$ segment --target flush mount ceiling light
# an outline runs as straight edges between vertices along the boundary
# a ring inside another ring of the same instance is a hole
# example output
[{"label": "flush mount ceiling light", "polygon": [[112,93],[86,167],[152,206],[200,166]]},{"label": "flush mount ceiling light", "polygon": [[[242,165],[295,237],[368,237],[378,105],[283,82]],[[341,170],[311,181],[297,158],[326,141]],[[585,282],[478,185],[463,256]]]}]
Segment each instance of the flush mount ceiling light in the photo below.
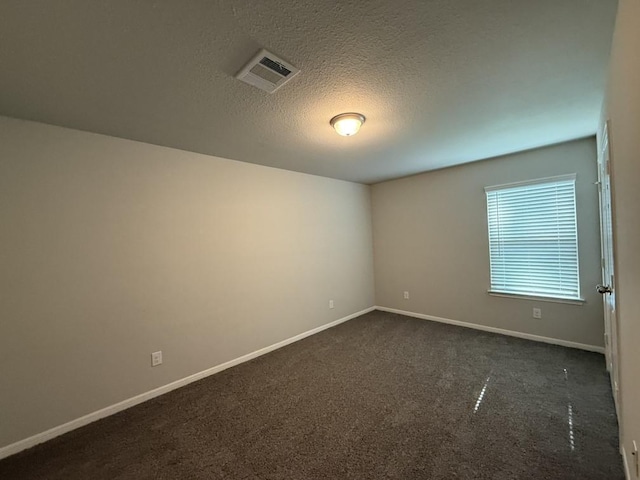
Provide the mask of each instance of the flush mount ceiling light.
[{"label": "flush mount ceiling light", "polygon": [[335,129],[338,134],[344,136],[351,136],[356,134],[365,121],[365,117],[361,114],[357,113],[344,113],[333,117],[330,121],[331,126]]}]

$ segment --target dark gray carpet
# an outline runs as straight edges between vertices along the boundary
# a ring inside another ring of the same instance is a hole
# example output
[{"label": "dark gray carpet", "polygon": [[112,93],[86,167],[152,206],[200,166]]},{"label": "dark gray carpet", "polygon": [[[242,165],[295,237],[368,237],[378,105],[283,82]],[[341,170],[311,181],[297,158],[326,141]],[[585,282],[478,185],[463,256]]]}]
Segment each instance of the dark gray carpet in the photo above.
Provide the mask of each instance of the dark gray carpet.
[{"label": "dark gray carpet", "polygon": [[1,479],[492,479],[598,479],[615,480],[624,478],[617,443],[617,428],[609,384],[602,355],[532,342],[380,312],[371,313],[63,436],[0,462]]}]

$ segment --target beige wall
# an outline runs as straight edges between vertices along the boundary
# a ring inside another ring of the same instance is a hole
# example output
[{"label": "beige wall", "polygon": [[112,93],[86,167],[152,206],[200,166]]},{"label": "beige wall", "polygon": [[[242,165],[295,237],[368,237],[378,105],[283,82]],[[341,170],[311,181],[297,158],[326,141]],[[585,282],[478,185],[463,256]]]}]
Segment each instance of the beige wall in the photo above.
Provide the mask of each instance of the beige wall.
[{"label": "beige wall", "polygon": [[611,58],[608,99],[603,120],[610,118],[610,135],[614,213],[614,227],[617,313],[619,325],[620,351],[620,377],[621,407],[619,422],[622,434],[622,443],[632,480],[638,478],[633,466],[635,459],[631,454],[633,440],[640,446],[640,224],[640,0],[620,0]]},{"label": "beige wall", "polygon": [[[594,184],[597,178],[595,138],[578,141],[373,185],[372,192],[376,289],[376,304],[380,306],[596,346],[603,346],[603,310],[601,298],[593,289],[600,280],[600,245],[597,188]],[[581,306],[490,296],[487,292],[490,285],[486,209],[484,187],[488,186],[570,173],[577,173],[576,185],[581,285],[581,292],[587,303]],[[531,318],[534,305],[542,309],[542,320]],[[410,291],[410,300],[403,299],[403,291]]]},{"label": "beige wall", "polygon": [[[0,223],[2,227],[0,270],[0,448],[83,415],[372,306],[374,302],[373,287],[370,190],[367,186],[237,162],[114,138],[0,117]],[[163,350],[164,365],[150,368],[150,352]],[[328,309],[328,299],[335,299],[335,310]]]}]

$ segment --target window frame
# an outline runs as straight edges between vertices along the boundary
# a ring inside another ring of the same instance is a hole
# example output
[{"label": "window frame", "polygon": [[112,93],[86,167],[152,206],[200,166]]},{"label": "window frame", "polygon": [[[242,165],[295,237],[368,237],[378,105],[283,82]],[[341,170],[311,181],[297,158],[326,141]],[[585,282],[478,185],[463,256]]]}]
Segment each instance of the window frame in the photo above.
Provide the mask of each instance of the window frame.
[{"label": "window frame", "polygon": [[[585,300],[582,296],[579,255],[578,215],[577,214],[577,191],[576,187],[577,179],[577,174],[568,174],[534,179],[484,187],[487,228],[487,234],[489,261],[489,282],[490,286],[487,292],[491,296],[569,304],[580,305],[584,304]],[[577,288],[577,296],[574,297],[560,294],[556,295],[548,294],[517,292],[511,292],[507,290],[498,290],[493,288],[494,259],[492,258],[491,245],[491,222],[489,206],[489,193],[501,190],[506,190],[534,185],[559,183],[573,180],[574,219],[575,233],[575,245]]]}]

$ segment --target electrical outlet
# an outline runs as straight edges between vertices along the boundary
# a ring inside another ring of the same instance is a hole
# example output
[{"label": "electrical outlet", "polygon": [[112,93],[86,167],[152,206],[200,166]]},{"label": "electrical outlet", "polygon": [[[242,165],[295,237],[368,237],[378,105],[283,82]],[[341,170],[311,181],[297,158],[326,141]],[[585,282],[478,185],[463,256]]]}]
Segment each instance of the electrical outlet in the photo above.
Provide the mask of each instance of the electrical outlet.
[{"label": "electrical outlet", "polygon": [[332,309],[334,308],[334,300],[329,300],[329,308]]},{"label": "electrical outlet", "polygon": [[404,291],[404,299],[409,299],[409,293],[408,291]]},{"label": "electrical outlet", "polygon": [[152,362],[152,366],[157,366],[163,363],[162,352],[163,351],[156,351],[158,352],[154,352],[151,354]]},{"label": "electrical outlet", "polygon": [[537,319],[541,319],[542,317],[542,312],[540,308],[533,308],[533,318]]}]

